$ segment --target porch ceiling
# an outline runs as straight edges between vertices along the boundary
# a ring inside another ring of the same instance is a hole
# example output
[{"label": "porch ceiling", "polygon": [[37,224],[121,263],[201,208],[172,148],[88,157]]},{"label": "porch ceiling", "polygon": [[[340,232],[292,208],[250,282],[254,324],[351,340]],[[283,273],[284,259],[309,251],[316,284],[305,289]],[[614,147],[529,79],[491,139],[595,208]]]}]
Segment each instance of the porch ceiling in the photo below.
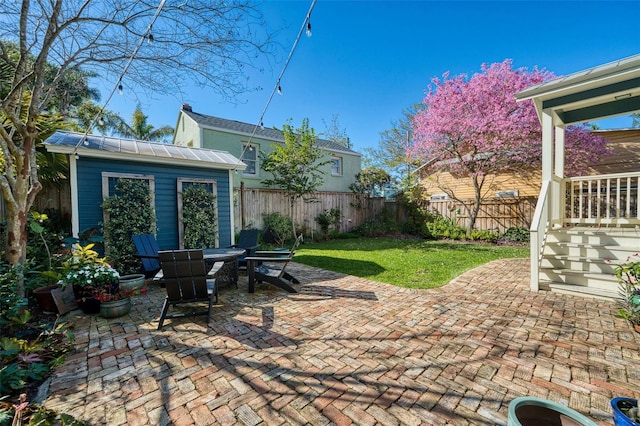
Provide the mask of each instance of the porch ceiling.
[{"label": "porch ceiling", "polygon": [[640,110],[640,54],[602,65],[537,85],[516,94],[516,99],[520,101],[532,99],[540,119],[543,109],[551,112],[555,126],[562,126],[619,115],[628,114]]}]

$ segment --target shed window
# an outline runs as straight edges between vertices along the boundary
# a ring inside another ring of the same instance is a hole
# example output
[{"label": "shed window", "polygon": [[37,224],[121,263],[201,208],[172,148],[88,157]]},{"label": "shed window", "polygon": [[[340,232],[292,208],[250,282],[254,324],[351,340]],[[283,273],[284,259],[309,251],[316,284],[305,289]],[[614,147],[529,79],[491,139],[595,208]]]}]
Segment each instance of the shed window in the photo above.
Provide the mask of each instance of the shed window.
[{"label": "shed window", "polygon": [[243,143],[243,151],[241,159],[247,166],[243,173],[245,175],[257,175],[258,166],[257,161],[257,154],[258,148],[255,144],[251,144]]}]

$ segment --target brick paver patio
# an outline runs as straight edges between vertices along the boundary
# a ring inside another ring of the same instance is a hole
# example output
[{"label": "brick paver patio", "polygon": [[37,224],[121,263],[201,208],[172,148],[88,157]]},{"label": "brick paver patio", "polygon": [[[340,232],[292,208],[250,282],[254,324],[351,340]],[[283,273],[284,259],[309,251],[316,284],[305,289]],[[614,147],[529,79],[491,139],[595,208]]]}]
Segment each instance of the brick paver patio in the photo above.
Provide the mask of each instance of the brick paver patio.
[{"label": "brick paver patio", "polygon": [[272,287],[261,287],[252,295],[246,293],[246,278],[241,278],[240,289],[221,290],[221,301],[208,329],[205,317],[168,320],[161,331],[156,330],[164,289],[152,289],[148,295],[136,297],[131,315],[109,320],[77,314],[72,316],[79,352],[67,359],[50,384],[46,406],[67,412],[98,425],[276,425],[280,424],[485,425],[506,424],[508,404],[515,397],[529,395],[560,402],[604,425],[612,425],[609,399],[621,395],[640,397],[640,337],[625,321],[615,317],[616,303],[528,290],[528,263],[527,259],[496,261],[467,273],[438,290],[410,290],[291,263],[291,269],[302,282],[298,294],[288,294]]}]

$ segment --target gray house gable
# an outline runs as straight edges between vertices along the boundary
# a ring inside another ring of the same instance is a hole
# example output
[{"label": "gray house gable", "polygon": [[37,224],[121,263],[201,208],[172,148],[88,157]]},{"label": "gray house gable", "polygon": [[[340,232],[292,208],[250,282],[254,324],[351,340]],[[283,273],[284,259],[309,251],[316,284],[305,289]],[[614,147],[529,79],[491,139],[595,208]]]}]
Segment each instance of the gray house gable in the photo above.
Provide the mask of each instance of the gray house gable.
[{"label": "gray house gable", "polygon": [[[272,128],[264,128],[247,123],[194,112],[190,105],[184,104],[179,112],[172,143],[177,146],[207,148],[227,151],[247,164],[247,168],[238,173],[234,183],[235,187],[243,186],[250,189],[270,189],[265,182],[272,175],[262,169],[263,154],[268,155],[277,146],[285,143],[283,131]],[[323,182],[317,191],[326,192],[351,192],[351,187],[356,181],[355,177],[361,170],[361,154],[338,143],[326,139],[316,138],[316,145],[323,153],[323,158],[326,162],[319,171],[323,174]]]},{"label": "gray house gable", "polygon": [[[188,109],[182,109],[182,113],[188,116],[202,128],[227,132],[248,137],[255,136],[253,137],[280,142],[285,142],[284,136],[282,131],[271,128],[264,128],[251,124],[202,114],[191,111]],[[316,145],[320,148],[337,152],[348,153],[354,155],[360,156],[359,153],[333,141],[317,138]],[[175,141],[175,133],[174,135],[174,143]]]}]

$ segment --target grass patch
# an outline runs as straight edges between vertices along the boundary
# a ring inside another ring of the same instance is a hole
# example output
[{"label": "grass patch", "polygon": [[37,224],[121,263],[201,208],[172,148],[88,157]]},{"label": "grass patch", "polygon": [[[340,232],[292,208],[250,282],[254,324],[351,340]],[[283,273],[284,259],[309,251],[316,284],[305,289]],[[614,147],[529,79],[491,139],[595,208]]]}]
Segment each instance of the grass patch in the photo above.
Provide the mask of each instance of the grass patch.
[{"label": "grass patch", "polygon": [[458,242],[430,241],[415,239],[371,238],[333,240],[317,243],[306,243],[297,250],[294,261],[300,263],[328,270],[347,274],[408,288],[434,288],[444,285],[464,272],[491,261],[503,258],[525,258],[529,256],[529,246],[500,246]]}]

